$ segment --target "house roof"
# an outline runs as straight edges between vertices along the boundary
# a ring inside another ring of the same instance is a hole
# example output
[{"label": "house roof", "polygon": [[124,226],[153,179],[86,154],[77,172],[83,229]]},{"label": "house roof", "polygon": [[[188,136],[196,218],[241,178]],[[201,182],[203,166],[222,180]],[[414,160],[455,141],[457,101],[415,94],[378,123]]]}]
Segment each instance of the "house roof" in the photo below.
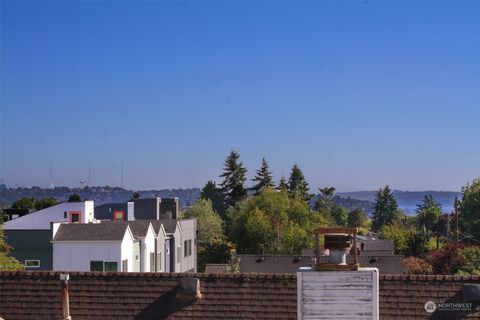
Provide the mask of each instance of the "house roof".
[{"label": "house roof", "polygon": [[[314,265],[313,257],[309,255],[305,256],[285,255],[238,255],[239,260],[240,272],[273,273],[296,273],[300,267],[310,267]],[[385,273],[400,274],[404,272],[403,263],[403,256],[359,256],[359,262],[361,267],[375,267],[379,269],[381,273]],[[328,256],[320,256],[320,262],[324,263],[328,262]],[[348,264],[353,262],[353,257],[348,255],[347,260]]]},{"label": "house roof", "polygon": [[156,220],[159,221],[164,227],[166,232],[169,233],[174,233],[176,229],[178,219],[160,219],[160,220]]},{"label": "house roof", "polygon": [[61,224],[52,241],[122,241],[128,226],[127,224],[121,223],[96,223],[92,224]]},{"label": "house roof", "polygon": [[[191,319],[297,319],[297,280],[295,274],[260,274],[256,273],[238,274],[158,273],[84,272],[70,272],[69,289],[71,319]],[[465,302],[462,293],[462,285],[480,282],[480,276],[420,275],[379,275],[379,294],[380,320],[400,319],[480,319],[480,305],[474,302],[471,310],[461,312],[436,310],[433,314],[427,313],[424,308],[426,302],[431,300],[438,304],[448,303]],[[44,271],[0,271],[0,317],[11,320],[48,319],[60,318],[62,314],[60,272]],[[178,286],[185,277],[199,279],[201,298],[195,301],[185,301],[178,294]]]},{"label": "house roof", "polygon": [[132,221],[104,221],[100,223],[104,225],[113,224],[119,224],[126,225],[130,226],[133,236],[138,237],[145,237],[148,231],[149,226],[151,222],[150,220],[136,220]]}]

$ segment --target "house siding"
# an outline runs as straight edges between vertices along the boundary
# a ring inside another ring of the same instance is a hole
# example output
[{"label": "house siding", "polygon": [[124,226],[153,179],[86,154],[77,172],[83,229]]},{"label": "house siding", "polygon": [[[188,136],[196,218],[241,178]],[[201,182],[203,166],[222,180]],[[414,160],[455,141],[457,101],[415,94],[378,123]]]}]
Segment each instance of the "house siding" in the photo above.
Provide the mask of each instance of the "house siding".
[{"label": "house siding", "polygon": [[52,270],[52,244],[50,243],[51,237],[51,230],[4,230],[7,243],[12,247],[11,256],[17,259],[20,263],[24,264],[25,260],[40,260],[40,268],[33,268],[30,270]]}]

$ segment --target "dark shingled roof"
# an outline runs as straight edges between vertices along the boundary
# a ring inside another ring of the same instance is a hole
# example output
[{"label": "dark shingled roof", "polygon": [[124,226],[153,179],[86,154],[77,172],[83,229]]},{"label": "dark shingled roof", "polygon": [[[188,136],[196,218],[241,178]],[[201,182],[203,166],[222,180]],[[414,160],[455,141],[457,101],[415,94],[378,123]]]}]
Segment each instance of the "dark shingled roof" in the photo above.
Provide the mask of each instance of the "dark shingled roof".
[{"label": "dark shingled roof", "polygon": [[53,240],[54,241],[121,241],[125,234],[127,228],[127,224],[119,223],[95,223],[93,224],[61,224]]},{"label": "dark shingled roof", "polygon": [[110,224],[118,224],[129,225],[133,235],[136,237],[145,237],[148,231],[148,228],[150,224],[151,220],[136,220],[132,221],[105,221],[100,223],[105,225]]},{"label": "dark shingled roof", "polygon": [[177,222],[177,220],[175,219],[161,219],[157,221],[160,221],[163,225],[164,227],[166,232],[169,233],[174,233],[176,228]]},{"label": "dark shingled roof", "polygon": [[[93,272],[69,272],[70,277],[69,286],[70,312],[73,319],[116,319],[121,320],[136,319],[297,319],[297,280],[295,274],[224,274]],[[432,314],[426,312],[424,308],[425,303],[431,300],[438,304],[449,303],[463,303],[462,288],[463,284],[480,283],[480,276],[422,275],[379,275],[379,294],[380,320],[406,319],[480,319],[480,303],[473,303],[471,309],[465,311],[437,310]],[[8,320],[51,319],[60,319],[62,315],[60,272],[44,271],[0,271],[0,316]],[[200,282],[201,299],[195,301],[187,300],[177,294],[181,279],[186,278],[197,278]]]}]

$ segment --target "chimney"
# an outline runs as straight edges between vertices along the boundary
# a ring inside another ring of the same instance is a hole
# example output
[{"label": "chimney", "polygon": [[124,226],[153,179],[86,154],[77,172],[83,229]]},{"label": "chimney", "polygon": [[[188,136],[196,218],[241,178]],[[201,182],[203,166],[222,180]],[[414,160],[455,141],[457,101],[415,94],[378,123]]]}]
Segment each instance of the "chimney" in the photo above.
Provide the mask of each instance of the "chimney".
[{"label": "chimney", "polygon": [[[298,319],[366,319],[379,320],[379,272],[377,268],[361,268],[357,262],[357,251],[353,249],[354,257],[353,263],[347,263],[347,255],[352,246],[356,249],[356,228],[320,228],[315,231],[316,235],[316,265],[312,268],[300,268],[297,274],[297,301],[297,311]],[[323,235],[325,247],[330,253],[328,263],[322,263],[320,259],[320,239]]]},{"label": "chimney", "polygon": [[129,201],[128,203],[127,201],[127,220],[129,221],[133,221],[135,220],[134,213],[134,203],[133,201]]}]

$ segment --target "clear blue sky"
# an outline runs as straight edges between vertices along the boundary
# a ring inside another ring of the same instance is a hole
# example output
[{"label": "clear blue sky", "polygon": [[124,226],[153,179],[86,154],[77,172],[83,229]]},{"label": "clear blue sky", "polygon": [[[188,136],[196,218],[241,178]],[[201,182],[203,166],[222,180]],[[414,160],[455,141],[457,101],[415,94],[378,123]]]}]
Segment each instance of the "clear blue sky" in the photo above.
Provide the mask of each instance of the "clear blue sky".
[{"label": "clear blue sky", "polygon": [[456,190],[480,174],[480,2],[106,2],[9,2],[1,1],[1,178],[9,185],[48,186],[51,163],[55,185],[77,186],[80,179],[88,180],[88,168],[91,161],[92,185],[120,185],[120,161],[124,161],[124,186],[135,189],[202,186],[209,178],[219,180],[223,161],[232,148],[238,151],[251,179],[263,156],[269,161],[277,182],[281,175],[288,176],[293,163],[299,164],[312,188],[334,185],[340,191],[375,189],[387,184],[397,189],[420,190]]}]

